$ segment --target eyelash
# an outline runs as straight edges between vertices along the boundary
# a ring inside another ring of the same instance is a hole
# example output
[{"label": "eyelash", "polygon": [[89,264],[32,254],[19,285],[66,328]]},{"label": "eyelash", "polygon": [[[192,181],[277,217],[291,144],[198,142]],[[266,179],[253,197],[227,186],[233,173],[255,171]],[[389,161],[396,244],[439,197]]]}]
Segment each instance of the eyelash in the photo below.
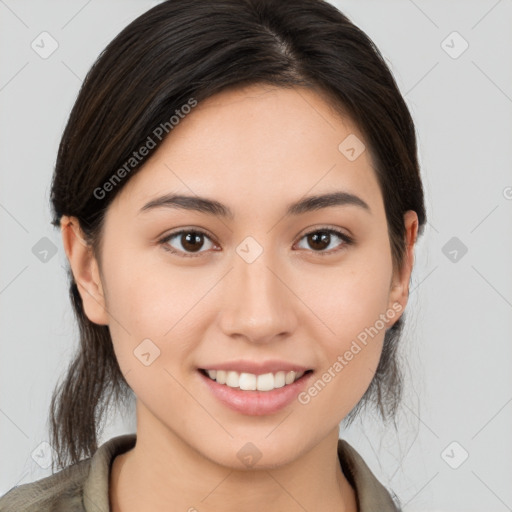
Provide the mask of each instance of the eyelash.
[{"label": "eyelash", "polygon": [[[344,249],[348,246],[353,244],[354,240],[344,233],[335,229],[327,227],[321,227],[306,233],[300,237],[299,241],[312,234],[321,233],[333,234],[345,242],[339,248],[328,251],[311,251],[314,253],[321,256],[326,256],[334,254]],[[186,233],[201,234],[211,240],[211,238],[207,233],[200,229],[195,228],[193,229],[183,229],[172,233],[159,240],[158,243],[168,252],[184,257],[197,257],[207,251],[203,251],[196,253],[186,253],[180,250],[175,250],[168,245],[168,242],[176,236]]]}]

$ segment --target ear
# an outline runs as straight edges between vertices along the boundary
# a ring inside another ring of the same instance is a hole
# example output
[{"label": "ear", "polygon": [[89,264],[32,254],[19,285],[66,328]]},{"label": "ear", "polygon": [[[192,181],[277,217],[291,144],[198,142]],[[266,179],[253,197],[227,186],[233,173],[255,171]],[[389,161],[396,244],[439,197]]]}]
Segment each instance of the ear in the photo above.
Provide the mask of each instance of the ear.
[{"label": "ear", "polygon": [[82,301],[85,314],[91,322],[101,325],[108,325],[109,321],[106,306],[102,282],[100,276],[99,267],[90,245],[86,242],[77,217],[62,216],[60,223],[63,244],[71,269],[73,276],[78,288]]},{"label": "ear", "polygon": [[414,248],[418,232],[418,218],[415,211],[409,210],[404,215],[405,234],[406,240],[406,249],[402,268],[394,272],[390,293],[388,307],[396,311],[400,312],[394,323],[399,319],[407,304],[409,295],[409,284],[414,262]]}]

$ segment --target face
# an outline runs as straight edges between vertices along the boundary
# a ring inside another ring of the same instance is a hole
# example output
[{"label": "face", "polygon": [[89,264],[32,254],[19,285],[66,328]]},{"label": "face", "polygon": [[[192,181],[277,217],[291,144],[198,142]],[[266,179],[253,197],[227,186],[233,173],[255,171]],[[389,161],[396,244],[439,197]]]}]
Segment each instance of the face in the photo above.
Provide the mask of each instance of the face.
[{"label": "face", "polygon": [[[79,287],[89,319],[109,326],[118,363],[137,398],[138,425],[177,440],[210,460],[230,467],[240,467],[244,450],[262,454],[260,465],[286,464],[316,445],[336,428],[368,388],[380,358],[385,331],[397,321],[406,303],[409,271],[394,275],[383,200],[363,136],[349,120],[340,118],[314,91],[255,85],[241,89],[225,91],[197,105],[177,126],[144,166],[124,187],[107,210],[102,237],[100,268],[95,259]],[[306,200],[311,197],[332,195],[330,200]]]}]

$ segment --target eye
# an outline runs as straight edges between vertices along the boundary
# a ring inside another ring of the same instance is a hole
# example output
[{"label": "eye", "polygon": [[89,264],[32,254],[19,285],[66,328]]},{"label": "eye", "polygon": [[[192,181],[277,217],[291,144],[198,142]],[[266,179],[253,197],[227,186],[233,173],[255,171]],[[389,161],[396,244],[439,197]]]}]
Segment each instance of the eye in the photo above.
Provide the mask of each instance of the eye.
[{"label": "eye", "polygon": [[[178,254],[185,257],[193,257],[197,256],[206,251],[201,251],[205,244],[205,239],[209,240],[210,248],[206,243],[207,249],[212,248],[214,245],[209,236],[204,231],[193,229],[186,229],[169,234],[159,241],[163,248],[171,253]],[[176,239],[178,248],[172,246],[171,244]]]},{"label": "eye", "polygon": [[[344,233],[340,231],[330,228],[321,228],[305,234],[301,239],[306,239],[306,243],[314,250],[312,251],[322,255],[326,255],[335,253],[343,249],[348,245],[353,244],[353,239]],[[333,237],[342,240],[342,243],[334,244],[337,249],[326,251],[326,248],[332,247]]]},{"label": "eye", "polygon": [[[215,247],[215,245],[208,234],[201,230],[195,229],[183,229],[165,236],[159,242],[166,251],[185,257],[195,257],[200,255],[204,252]],[[321,228],[302,235],[301,240],[305,239],[314,252],[320,255],[327,255],[335,253],[353,243],[353,239],[344,233],[332,228]],[[327,250],[332,244],[333,238],[337,238],[343,242],[334,245],[339,248],[332,250]],[[209,241],[206,245],[206,250],[202,251],[201,249],[205,248],[205,239]],[[177,246],[172,246],[173,241]]]}]

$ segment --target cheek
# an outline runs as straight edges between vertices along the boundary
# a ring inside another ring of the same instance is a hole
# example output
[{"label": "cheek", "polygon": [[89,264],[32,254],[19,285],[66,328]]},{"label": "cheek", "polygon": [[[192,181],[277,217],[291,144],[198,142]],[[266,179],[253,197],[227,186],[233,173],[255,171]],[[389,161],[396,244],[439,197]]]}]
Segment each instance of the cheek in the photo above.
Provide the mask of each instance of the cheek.
[{"label": "cheek", "polygon": [[163,276],[162,271],[135,258],[124,259],[120,258],[108,267],[108,288],[107,307],[112,320],[109,327],[115,354],[122,372],[129,386],[142,401],[153,404],[156,410],[164,411],[169,409],[169,396],[177,397],[186,402],[186,398],[173,376],[181,380],[178,369],[179,364],[187,360],[188,355],[195,345],[189,331],[193,315],[188,314],[197,300],[197,288],[187,286],[177,274]]},{"label": "cheek", "polygon": [[157,341],[162,341],[165,337],[193,306],[197,300],[202,284],[200,280],[196,281],[191,273],[177,271],[171,272],[166,266],[143,257],[132,251],[132,257],[121,257],[105,261],[106,275],[108,275],[108,286],[107,307],[114,320],[113,324],[119,323],[130,333],[135,337],[153,338]]},{"label": "cheek", "polygon": [[[196,333],[198,329],[198,317],[203,318],[205,299],[209,291],[220,278],[210,271],[193,268],[176,268],[163,264],[160,259],[151,259],[137,255],[136,251],[122,250],[108,253],[110,257],[104,259],[104,267],[107,278],[107,295],[106,306],[112,320],[109,327],[116,356],[129,384],[138,390],[143,389],[160,371],[160,379],[165,368],[175,373],[180,365],[184,368],[201,339]],[[122,256],[130,253],[131,257]]]},{"label": "cheek", "polygon": [[317,282],[314,294],[310,295],[310,304],[314,304],[314,312],[328,329],[320,328],[327,335],[319,336],[320,327],[316,327],[316,335],[311,331],[311,336],[320,342],[321,366],[314,381],[299,401],[305,405],[311,402],[314,407],[330,409],[342,418],[354,407],[366,390],[374,376],[380,357],[386,329],[392,325],[384,320],[392,320],[396,313],[388,311],[389,292],[392,268],[391,259],[384,256],[377,261],[374,256],[365,258],[361,252],[357,264],[347,265],[345,270],[330,273],[323,281]]},{"label": "cheek", "polygon": [[[354,339],[376,324],[380,331],[384,331],[388,326],[382,324],[381,315],[386,313],[388,307],[392,269],[391,257],[380,248],[379,252],[370,250],[356,254],[337,270],[331,269],[318,280],[314,286],[314,292],[310,296],[310,301],[317,315],[329,329],[330,335],[329,352],[332,356],[332,350],[341,350]],[[383,254],[378,260],[371,254]]]}]

